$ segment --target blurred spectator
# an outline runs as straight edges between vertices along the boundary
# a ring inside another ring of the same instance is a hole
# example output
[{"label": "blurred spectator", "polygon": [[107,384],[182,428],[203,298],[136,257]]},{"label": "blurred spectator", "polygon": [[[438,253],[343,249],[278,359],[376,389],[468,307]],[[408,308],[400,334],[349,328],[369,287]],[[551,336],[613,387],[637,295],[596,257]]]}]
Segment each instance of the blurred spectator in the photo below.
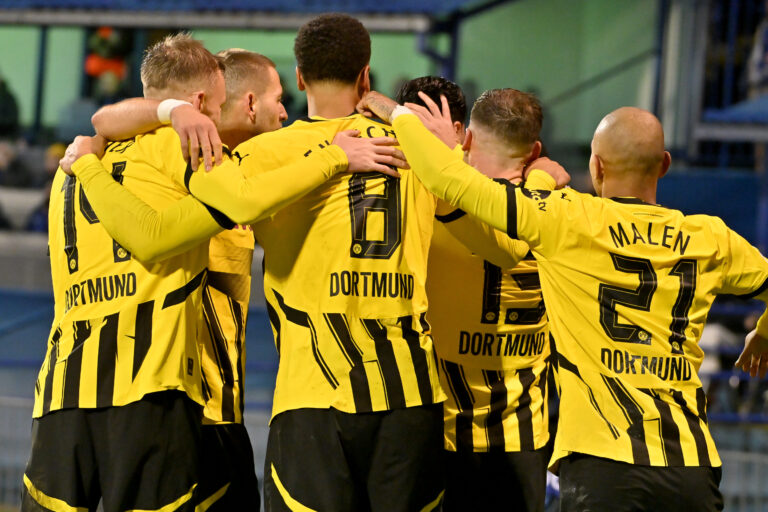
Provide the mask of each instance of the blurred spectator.
[{"label": "blurred spectator", "polygon": [[765,11],[763,19],[759,24],[755,32],[753,44],[749,59],[748,70],[749,98],[754,98],[768,92],[768,0],[764,4]]},{"label": "blurred spectator", "polygon": [[6,82],[0,76],[0,138],[12,138],[17,136],[19,128],[19,115],[17,102],[14,96],[8,87]]},{"label": "blurred spectator", "polygon": [[45,156],[45,169],[47,176],[47,180],[44,186],[44,191],[42,200],[29,215],[25,227],[27,231],[48,233],[48,209],[52,182],[59,165],[59,161],[64,155],[66,148],[63,143],[55,143],[47,148]]},{"label": "blurred spectator", "polygon": [[22,188],[31,187],[36,185],[33,174],[30,170],[22,152],[25,146],[24,141],[16,141],[0,140],[0,185],[9,187]]}]

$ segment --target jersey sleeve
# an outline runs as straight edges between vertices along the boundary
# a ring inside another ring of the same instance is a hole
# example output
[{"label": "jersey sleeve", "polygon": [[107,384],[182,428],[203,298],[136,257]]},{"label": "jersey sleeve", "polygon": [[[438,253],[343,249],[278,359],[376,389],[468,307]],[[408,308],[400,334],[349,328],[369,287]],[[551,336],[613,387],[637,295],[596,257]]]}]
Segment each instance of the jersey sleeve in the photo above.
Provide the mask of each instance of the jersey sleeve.
[{"label": "jersey sleeve", "polygon": [[[239,166],[232,161],[226,161],[209,172],[193,172],[188,167],[185,177],[185,184],[190,192],[201,201],[217,209],[239,224],[252,224],[271,215],[286,205],[306,194],[335,175],[346,170],[348,163],[346,155],[340,147],[330,144],[322,151],[312,152],[309,156],[280,168],[261,172],[248,172],[249,176],[245,177]],[[258,159],[250,158],[247,165],[258,165]]]},{"label": "jersey sleeve", "polygon": [[207,239],[224,229],[235,226],[230,221],[217,212],[213,211],[190,196],[185,197],[162,211],[157,211],[136,196],[126,188],[115,181],[95,155],[86,155],[75,162],[72,168],[100,221],[108,233],[119,243],[141,261],[151,261],[163,259],[185,251]]},{"label": "jersey sleeve", "polygon": [[736,232],[726,227],[723,241],[720,246],[725,245],[727,262],[725,266],[721,293],[738,295],[744,298],[757,298],[768,303],[768,261],[759,251]]},{"label": "jersey sleeve", "polygon": [[494,182],[464,162],[462,158],[431,133],[414,114],[405,114],[397,117],[393,123],[402,149],[415,175],[420,179],[427,189],[439,198],[503,232],[508,232],[508,226],[513,226],[510,222],[510,213],[514,213],[514,209],[508,207],[514,203],[507,200],[514,195],[515,185]]}]

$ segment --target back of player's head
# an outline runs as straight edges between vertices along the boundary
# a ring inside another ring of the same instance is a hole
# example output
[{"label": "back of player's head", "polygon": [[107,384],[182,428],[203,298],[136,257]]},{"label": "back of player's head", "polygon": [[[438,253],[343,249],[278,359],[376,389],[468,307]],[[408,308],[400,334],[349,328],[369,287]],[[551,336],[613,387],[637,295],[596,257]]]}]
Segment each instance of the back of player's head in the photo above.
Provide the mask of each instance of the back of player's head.
[{"label": "back of player's head", "polygon": [[515,89],[506,88],[504,89],[492,89],[484,92],[474,103],[470,116],[470,122],[473,127],[487,130],[503,143],[512,146],[526,146],[534,143],[539,139],[542,123],[542,111],[540,103],[533,94],[523,92]]},{"label": "back of player's head", "polygon": [[224,73],[226,88],[226,101],[224,105],[225,110],[230,107],[232,102],[247,91],[251,91],[258,96],[264,93],[269,83],[269,68],[275,68],[274,61],[261,54],[241,49],[234,48],[219,52],[216,56],[220,58],[224,65]]},{"label": "back of player's head", "polygon": [[396,94],[396,101],[401,104],[408,102],[423,105],[425,104],[418,95],[419,91],[423,92],[429,96],[439,107],[441,104],[440,95],[444,95],[448,101],[452,121],[464,124],[466,120],[467,109],[465,96],[460,87],[455,83],[442,77],[432,76],[424,76],[407,81],[400,88]]},{"label": "back of player's head", "polygon": [[657,117],[650,112],[634,107],[622,107],[610,113],[602,119],[595,132],[592,144],[593,154],[597,155],[603,164],[611,169],[644,173],[657,171],[665,161],[664,136],[663,128]]},{"label": "back of player's head", "polygon": [[304,24],[299,30],[295,40],[294,51],[298,68],[305,83],[324,81],[339,82],[345,84],[354,84],[363,68],[369,63],[371,54],[370,34],[359,20],[344,14],[333,13],[321,15]]},{"label": "back of player's head", "polygon": [[222,62],[205,48],[200,41],[193,39],[189,34],[180,33],[169,36],[147,49],[141,67],[141,77],[145,94],[172,89],[197,89],[214,80],[218,72],[224,69]]}]

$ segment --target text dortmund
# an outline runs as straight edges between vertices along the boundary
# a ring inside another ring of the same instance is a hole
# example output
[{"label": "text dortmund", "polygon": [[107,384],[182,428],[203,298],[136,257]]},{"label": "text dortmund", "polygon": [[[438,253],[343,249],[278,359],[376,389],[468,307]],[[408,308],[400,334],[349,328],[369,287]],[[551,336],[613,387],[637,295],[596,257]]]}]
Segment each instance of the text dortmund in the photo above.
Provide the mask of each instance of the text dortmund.
[{"label": "text dortmund", "polygon": [[672,249],[674,251],[678,251],[680,255],[684,255],[690,241],[690,235],[680,231],[673,233],[674,226],[647,223],[647,226],[638,227],[633,221],[628,227],[618,222],[615,227],[609,225],[609,230],[612,241],[617,249],[618,248],[639,243],[648,245],[661,246]]},{"label": "text dortmund", "polygon": [[343,271],[330,273],[330,296],[344,295],[349,296],[383,297],[413,299],[414,279],[412,275],[408,274],[385,272],[373,272]]},{"label": "text dortmund", "polygon": [[601,353],[601,361],[604,366],[618,374],[653,374],[663,380],[684,381],[690,380],[692,375],[692,368],[690,362],[681,356],[659,357],[633,355],[625,351],[602,348]]},{"label": "text dortmund", "polygon": [[121,297],[132,296],[136,294],[137,280],[135,273],[131,273],[98,277],[94,279],[87,279],[79,283],[73,284],[65,293],[65,309],[68,310],[75,306],[98,302],[113,300]]},{"label": "text dortmund", "polygon": [[484,356],[527,356],[540,355],[544,348],[546,338],[545,333],[519,334],[500,334],[460,331],[459,344],[459,354],[468,354]]}]

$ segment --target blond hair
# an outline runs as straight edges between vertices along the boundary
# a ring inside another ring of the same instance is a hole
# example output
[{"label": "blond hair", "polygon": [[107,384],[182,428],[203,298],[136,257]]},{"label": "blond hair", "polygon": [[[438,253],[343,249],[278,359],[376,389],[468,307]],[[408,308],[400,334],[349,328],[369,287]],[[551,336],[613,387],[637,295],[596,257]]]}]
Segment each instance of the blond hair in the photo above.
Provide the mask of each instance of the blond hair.
[{"label": "blond hair", "polygon": [[504,89],[492,89],[484,92],[476,101],[471,111],[470,122],[486,128],[500,140],[510,145],[517,146],[532,144],[538,140],[542,124],[542,110],[539,102],[533,94],[527,93],[515,89],[508,88]]},{"label": "blond hair", "polygon": [[141,67],[141,78],[146,96],[147,91],[159,91],[197,86],[201,83],[206,83],[213,80],[218,72],[224,70],[223,63],[206,49],[201,42],[193,38],[188,33],[180,33],[166,37],[146,50]]},{"label": "blond hair", "polygon": [[227,111],[242,94],[249,90],[254,92],[258,96],[265,92],[268,82],[268,68],[275,68],[275,63],[267,57],[261,54],[237,48],[233,48],[219,52],[215,55],[222,60],[225,70],[226,99],[222,110]]}]

